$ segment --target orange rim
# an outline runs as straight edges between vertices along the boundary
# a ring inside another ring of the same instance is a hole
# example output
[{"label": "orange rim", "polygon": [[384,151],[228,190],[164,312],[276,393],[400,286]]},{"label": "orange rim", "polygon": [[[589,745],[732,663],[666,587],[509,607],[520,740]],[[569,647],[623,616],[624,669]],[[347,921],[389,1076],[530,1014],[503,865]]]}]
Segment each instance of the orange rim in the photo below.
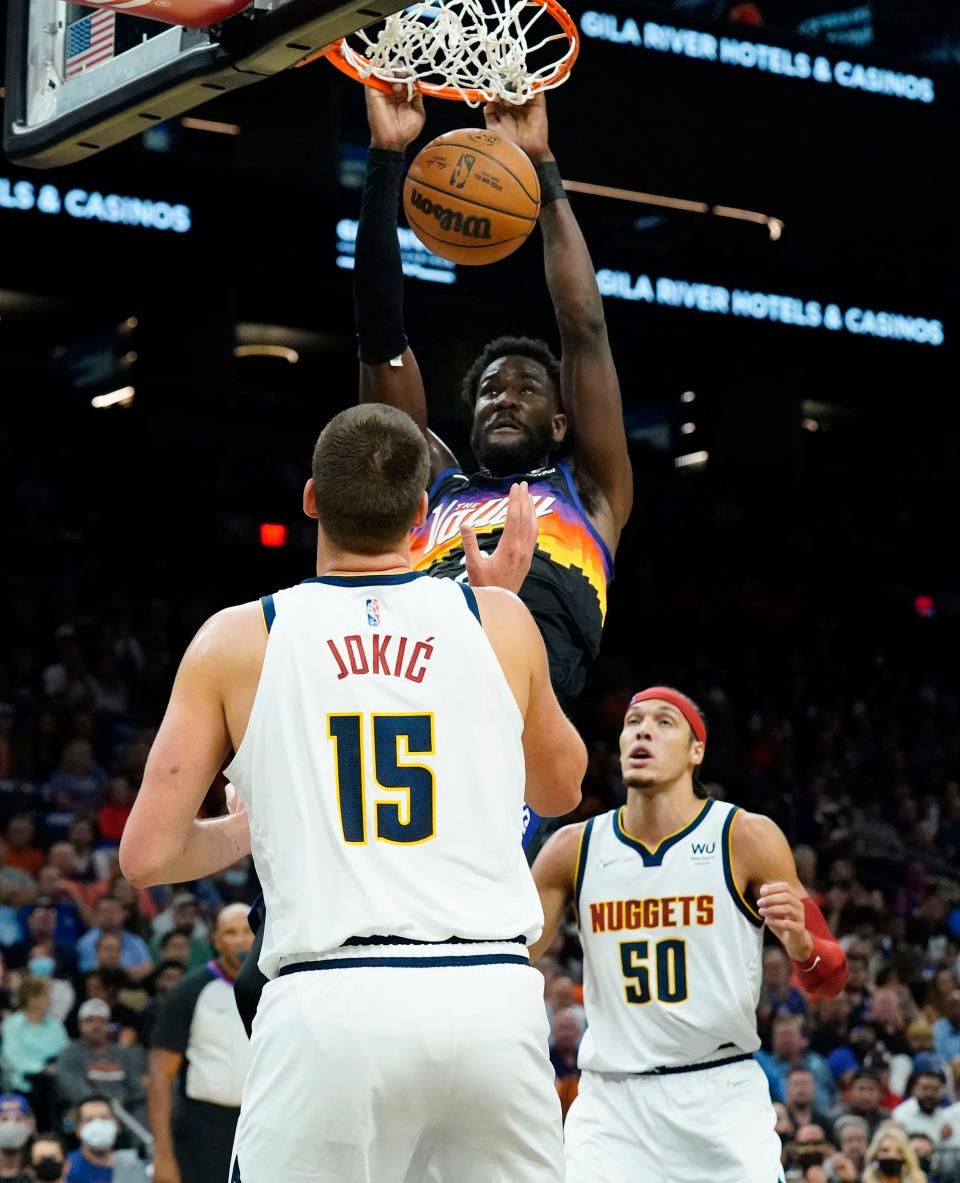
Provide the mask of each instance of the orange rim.
[{"label": "orange rim", "polygon": [[[543,6],[558,24],[572,47],[551,75],[534,83],[532,93],[558,85],[568,76],[578,56],[580,43],[575,23],[569,14],[557,0],[529,0]],[[393,85],[371,75],[365,79],[343,54],[342,48],[346,43],[346,38],[341,38],[306,58],[297,65],[304,65],[322,56],[348,77],[365,85],[385,93],[392,93]],[[480,91],[469,88],[459,89],[421,81],[418,86],[421,92],[429,96],[454,101],[468,101],[478,104],[486,100]]]}]

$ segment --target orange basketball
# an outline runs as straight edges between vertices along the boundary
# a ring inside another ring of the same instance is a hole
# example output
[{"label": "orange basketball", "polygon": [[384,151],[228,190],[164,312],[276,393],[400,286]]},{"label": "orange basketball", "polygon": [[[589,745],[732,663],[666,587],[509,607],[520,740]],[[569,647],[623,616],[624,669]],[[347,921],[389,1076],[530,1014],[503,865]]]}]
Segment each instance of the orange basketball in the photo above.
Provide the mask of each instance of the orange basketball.
[{"label": "orange basketball", "polygon": [[513,143],[490,131],[468,128],[447,133],[430,142],[411,163],[404,183],[403,200],[407,220],[416,235],[431,251],[458,264],[477,265],[495,262],[514,252],[532,231],[540,211],[540,185],[533,165],[524,152]]}]

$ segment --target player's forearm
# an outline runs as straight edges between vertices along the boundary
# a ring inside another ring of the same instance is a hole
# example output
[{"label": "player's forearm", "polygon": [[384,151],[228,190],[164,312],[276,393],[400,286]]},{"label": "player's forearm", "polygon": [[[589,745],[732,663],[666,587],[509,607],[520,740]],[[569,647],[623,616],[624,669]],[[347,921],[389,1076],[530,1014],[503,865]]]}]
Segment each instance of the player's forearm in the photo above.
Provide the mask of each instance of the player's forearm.
[{"label": "player's forearm", "polygon": [[[584,237],[568,200],[555,196],[541,208],[540,223],[543,240],[546,279],[562,340],[596,337],[605,333],[604,311],[592,260]],[[542,182],[545,200],[551,195],[549,177],[546,183]]]},{"label": "player's forearm", "polygon": [[217,873],[250,852],[250,837],[246,813],[240,813],[209,820],[194,820],[183,835],[173,833],[153,835],[150,840],[121,845],[121,868],[125,877],[137,888],[192,881]]},{"label": "player's forearm", "polygon": [[408,346],[403,323],[403,272],[397,232],[397,212],[405,161],[403,152],[380,148],[370,148],[355,247],[354,288],[355,321],[361,362],[367,365],[380,365],[400,356]]},{"label": "player's forearm", "polygon": [[172,1133],[172,1082],[160,1075],[154,1070],[149,1074],[147,1086],[147,1098],[150,1126],[154,1139],[154,1156],[172,1156],[174,1152]]}]

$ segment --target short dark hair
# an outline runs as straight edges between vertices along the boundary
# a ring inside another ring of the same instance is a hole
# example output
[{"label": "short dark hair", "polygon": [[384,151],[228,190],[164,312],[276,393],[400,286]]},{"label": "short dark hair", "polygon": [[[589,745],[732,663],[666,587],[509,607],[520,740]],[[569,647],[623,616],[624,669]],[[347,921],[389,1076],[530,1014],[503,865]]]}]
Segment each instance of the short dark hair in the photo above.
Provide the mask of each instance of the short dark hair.
[{"label": "short dark hair", "polygon": [[874,1084],[877,1088],[881,1088],[881,1082],[878,1073],[872,1070],[863,1068],[856,1071],[851,1079],[851,1085],[861,1080],[867,1080]]},{"label": "short dark hair", "polygon": [[85,1096],[78,1104],[76,1109],[76,1113],[78,1120],[81,1111],[83,1107],[91,1103],[101,1103],[106,1104],[113,1112],[113,1104],[111,1098],[101,1093],[92,1093]]},{"label": "short dark hair", "polygon": [[485,345],[481,352],[464,375],[461,386],[461,397],[471,410],[475,408],[480,380],[483,373],[492,362],[506,356],[520,356],[527,357],[543,365],[549,377],[559,391],[560,381],[560,363],[544,340],[520,336],[501,336]]},{"label": "short dark hair", "polygon": [[787,1074],[788,1079],[793,1076],[800,1074],[813,1075],[812,1069],[804,1065],[792,1065]]},{"label": "short dark hair", "polygon": [[62,1154],[66,1157],[66,1143],[61,1134],[52,1130],[48,1130],[36,1135],[33,1140],[33,1144],[41,1142],[52,1142],[58,1145]]},{"label": "short dark hair", "polygon": [[338,547],[362,554],[376,554],[397,543],[406,536],[429,477],[430,462],[426,438],[410,417],[398,409],[382,404],[360,404],[338,414],[326,425],[315,446],[312,466],[318,517],[325,534]]}]

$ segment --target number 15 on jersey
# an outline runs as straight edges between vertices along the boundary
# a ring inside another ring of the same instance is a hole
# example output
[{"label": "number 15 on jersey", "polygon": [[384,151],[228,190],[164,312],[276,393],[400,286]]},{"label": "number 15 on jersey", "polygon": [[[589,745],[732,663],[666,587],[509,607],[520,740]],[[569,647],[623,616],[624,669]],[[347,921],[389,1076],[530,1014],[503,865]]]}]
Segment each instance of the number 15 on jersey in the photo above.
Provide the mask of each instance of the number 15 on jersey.
[{"label": "number 15 on jersey", "polygon": [[[432,711],[412,714],[375,713],[368,716],[357,713],[327,715],[327,734],[334,747],[339,815],[344,842],[350,845],[360,845],[368,842],[368,797],[373,794],[372,832],[376,840],[398,845],[413,845],[433,839],[436,831],[436,794],[434,772],[426,764],[405,762],[401,757],[434,755],[434,717]],[[373,758],[372,783],[364,761],[364,732],[367,728],[371,737]],[[403,798],[380,797],[379,792],[404,793]]]}]

